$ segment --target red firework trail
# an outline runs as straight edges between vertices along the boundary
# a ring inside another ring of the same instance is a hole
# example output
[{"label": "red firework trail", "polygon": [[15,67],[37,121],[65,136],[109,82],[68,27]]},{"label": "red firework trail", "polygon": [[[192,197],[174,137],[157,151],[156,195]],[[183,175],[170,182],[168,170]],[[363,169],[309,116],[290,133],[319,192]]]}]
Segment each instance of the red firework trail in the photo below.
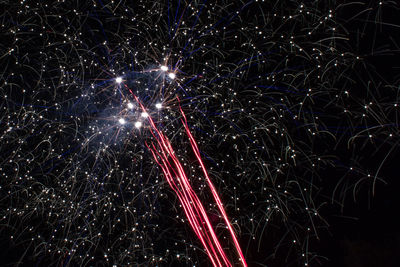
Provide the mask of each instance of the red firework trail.
[{"label": "red firework trail", "polygon": [[[194,232],[204,247],[207,254],[214,266],[232,266],[223,249],[216,235],[203,205],[195,192],[191,186],[186,174],[179,160],[176,156],[171,144],[168,138],[163,133],[159,131],[151,117],[147,116],[153,130],[152,133],[157,141],[157,147],[153,142],[150,146],[146,143],[155,160],[162,170],[169,185],[176,194],[183,208],[185,214]],[[207,171],[201,158],[199,149],[189,129],[186,117],[181,107],[180,108],[183,118],[181,120],[184,126],[192,148],[204,174],[205,178],[220,212],[231,235],[238,255],[243,266],[247,267],[247,265],[234,231],[227,216],[221,201],[213,184],[210,179]],[[137,96],[125,85],[140,106],[143,111],[147,113],[146,109],[139,100]]]}]

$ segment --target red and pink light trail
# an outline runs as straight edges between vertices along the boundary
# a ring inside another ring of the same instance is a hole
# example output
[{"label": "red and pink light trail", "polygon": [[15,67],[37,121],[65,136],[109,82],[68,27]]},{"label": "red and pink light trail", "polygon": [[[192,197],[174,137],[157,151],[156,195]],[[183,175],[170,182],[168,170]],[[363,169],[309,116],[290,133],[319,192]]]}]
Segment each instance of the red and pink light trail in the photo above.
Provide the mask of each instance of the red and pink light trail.
[{"label": "red and pink light trail", "polygon": [[[176,194],[183,208],[185,214],[194,232],[199,239],[212,263],[215,266],[233,266],[226,255],[219,241],[204,207],[199,198],[193,189],[183,168],[182,165],[177,157],[169,140],[157,127],[152,118],[148,116],[153,135],[157,141],[157,144],[151,143],[150,145],[146,144],[153,156],[155,160],[162,170],[169,185]],[[199,149],[195,140],[189,129],[186,117],[181,107],[179,107],[183,118],[181,119],[190,142],[193,151],[200,166],[221,215],[230,233],[242,266],[247,266],[245,259],[234,231],[230,223],[220,198],[210,178],[203,162],[201,158]],[[140,106],[143,112],[147,113],[146,109],[135,94],[125,85]]]}]

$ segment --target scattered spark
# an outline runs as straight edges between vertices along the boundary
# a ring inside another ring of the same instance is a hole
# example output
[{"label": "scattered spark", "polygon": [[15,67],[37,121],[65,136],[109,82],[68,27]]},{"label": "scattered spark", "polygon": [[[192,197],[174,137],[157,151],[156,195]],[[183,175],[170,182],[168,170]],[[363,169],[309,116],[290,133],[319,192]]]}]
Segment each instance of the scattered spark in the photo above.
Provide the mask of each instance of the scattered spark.
[{"label": "scattered spark", "polygon": [[176,78],[176,74],[171,72],[171,73],[168,74],[169,78],[174,79]]},{"label": "scattered spark", "polygon": [[142,126],[142,122],[138,121],[136,123],[135,121],[135,126],[136,128],[140,128]]}]

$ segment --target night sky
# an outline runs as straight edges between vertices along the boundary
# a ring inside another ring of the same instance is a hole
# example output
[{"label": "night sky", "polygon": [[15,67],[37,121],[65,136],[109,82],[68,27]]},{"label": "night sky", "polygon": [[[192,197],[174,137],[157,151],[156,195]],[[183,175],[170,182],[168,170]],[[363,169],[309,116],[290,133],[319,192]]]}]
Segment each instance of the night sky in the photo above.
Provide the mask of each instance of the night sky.
[{"label": "night sky", "polygon": [[399,173],[400,169],[400,4],[396,1],[221,0],[128,1],[124,0],[28,1],[0,1],[0,266],[264,266],[268,267],[299,266],[400,267]]}]

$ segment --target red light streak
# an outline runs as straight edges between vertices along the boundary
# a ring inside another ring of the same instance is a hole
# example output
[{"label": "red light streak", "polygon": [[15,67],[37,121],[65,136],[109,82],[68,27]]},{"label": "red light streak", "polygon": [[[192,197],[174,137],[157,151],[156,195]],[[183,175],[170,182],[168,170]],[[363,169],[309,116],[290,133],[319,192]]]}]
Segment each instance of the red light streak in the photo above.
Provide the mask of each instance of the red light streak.
[{"label": "red light streak", "polygon": [[[185,214],[194,232],[204,247],[207,254],[214,266],[232,266],[223,249],[215,233],[205,209],[196,193],[195,193],[179,160],[176,156],[172,146],[168,138],[161,132],[157,128],[151,116],[147,117],[153,130],[152,134],[157,141],[157,147],[153,142],[150,146],[146,143],[156,162],[160,166],[169,185],[176,194],[183,208]],[[200,165],[211,192],[221,214],[230,233],[241,262],[243,266],[247,265],[233,229],[230,223],[222,203],[212,182],[201,158],[199,149],[188,127],[186,117],[181,107],[180,108],[183,117],[182,122],[185,128],[186,133],[189,138],[192,149],[195,154],[196,158]],[[145,108],[136,95],[125,85],[140,106],[143,112],[147,112]]]}]

